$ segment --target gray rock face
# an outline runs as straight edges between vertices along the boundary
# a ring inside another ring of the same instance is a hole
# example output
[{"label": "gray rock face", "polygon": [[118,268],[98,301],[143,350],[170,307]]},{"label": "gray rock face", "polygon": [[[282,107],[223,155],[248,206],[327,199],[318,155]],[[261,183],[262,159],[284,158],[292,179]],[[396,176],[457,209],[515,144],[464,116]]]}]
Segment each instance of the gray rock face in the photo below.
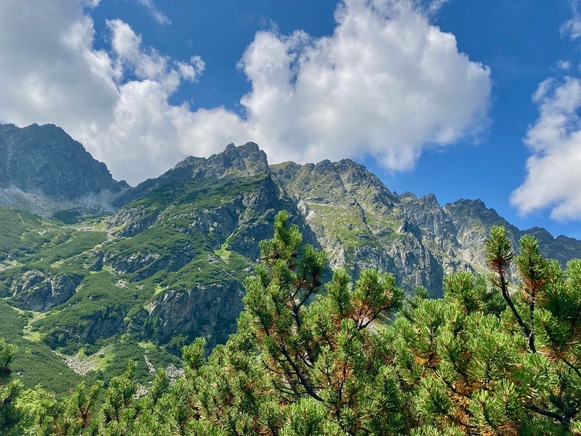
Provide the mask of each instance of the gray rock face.
[{"label": "gray rock face", "polygon": [[434,240],[426,238],[428,230],[434,233],[433,228],[444,224],[440,222],[442,212],[439,207],[433,208],[436,198],[416,202],[423,215],[416,220],[411,214],[406,201],[388,190],[381,181],[362,166],[350,160],[343,160],[336,163],[324,161],[316,165],[281,164],[273,166],[273,171],[283,187],[296,202],[301,213],[320,246],[328,253],[331,267],[345,267],[356,277],[367,267],[394,274],[399,285],[410,291],[421,285],[428,288],[433,296],[441,296],[441,286],[444,270],[433,250]]},{"label": "gray rock face", "polygon": [[15,306],[27,310],[45,312],[65,302],[74,295],[78,286],[81,282],[83,277],[78,275],[47,275],[39,270],[30,270],[25,273],[18,279],[13,282],[11,288],[11,300]]},{"label": "gray rock face", "polygon": [[105,164],[97,161],[76,141],[60,128],[53,125],[40,125],[34,124],[24,128],[19,128],[13,125],[0,125],[0,203],[15,206],[25,206],[34,213],[49,214],[60,210],[78,208],[96,208],[111,212],[111,201],[124,190],[128,188],[126,182],[118,182],[113,179]]},{"label": "gray rock face", "polygon": [[197,286],[194,290],[182,291],[168,290],[154,300],[134,318],[128,328],[130,332],[137,331],[141,334],[149,334],[155,341],[166,342],[174,336],[185,336],[190,342],[197,336],[209,338],[208,345],[212,347],[226,341],[229,335],[235,331],[235,323],[231,322],[237,318],[242,309],[242,300],[243,292],[238,282],[225,282]]},{"label": "gray rock face", "polygon": [[442,296],[443,275],[459,271],[481,271],[486,269],[484,245],[492,226],[501,225],[506,227],[516,250],[521,236],[530,232],[536,237],[544,254],[560,261],[563,266],[570,258],[581,256],[581,242],[567,237],[553,238],[546,230],[538,228],[522,231],[513,226],[479,200],[462,200],[441,207],[433,194],[419,198],[410,193],[398,195],[389,191],[381,181],[363,167],[349,160],[334,163],[324,161],[316,165],[308,164],[303,166],[292,163],[279,164],[272,167],[278,181],[293,199],[319,244],[329,255],[332,267],[345,267],[355,276],[368,267],[394,274],[399,285],[409,292],[418,286],[426,287],[432,297]]}]

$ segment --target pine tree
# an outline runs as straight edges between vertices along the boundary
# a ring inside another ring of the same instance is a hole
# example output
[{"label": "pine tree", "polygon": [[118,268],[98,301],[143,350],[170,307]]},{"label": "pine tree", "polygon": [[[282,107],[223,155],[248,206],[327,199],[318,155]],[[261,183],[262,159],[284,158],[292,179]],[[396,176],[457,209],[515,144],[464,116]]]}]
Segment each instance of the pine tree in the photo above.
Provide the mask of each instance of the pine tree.
[{"label": "pine tree", "polygon": [[110,380],[106,390],[100,382],[90,388],[82,384],[66,400],[58,401],[54,395],[39,388],[22,391],[20,384],[9,379],[8,366],[16,350],[0,340],[0,356],[7,356],[4,374],[0,381],[0,422],[3,434],[55,434],[290,435],[459,435],[580,434],[579,411],[581,404],[581,260],[570,261],[564,271],[556,261],[544,259],[534,238],[522,237],[517,256],[503,227],[493,228],[486,246],[486,259],[492,274],[488,277],[463,271],[444,278],[444,299],[430,300],[422,287],[405,300],[392,275],[367,270],[355,281],[342,269],[335,271],[330,281],[324,284],[326,255],[303,243],[297,226],[289,224],[288,213],[277,214],[273,239],[261,243],[262,262],[246,283],[245,307],[238,321],[238,331],[207,356],[205,340],[199,339],[181,350],[186,374],[173,385],[161,369],[143,398],[136,398],[135,365],[130,363],[125,373]]},{"label": "pine tree", "polygon": [[308,245],[304,246],[297,225],[288,225],[289,213],[283,212],[276,216],[273,239],[260,243],[263,262],[246,282],[245,309],[239,318],[238,331],[225,345],[215,348],[206,363],[202,363],[200,343],[184,350],[193,387],[194,415],[229,434],[351,434],[368,433],[399,434],[406,427],[395,373],[385,365],[392,358],[387,351],[384,334],[376,329],[374,323],[381,314],[393,312],[401,303],[402,291],[396,287],[393,276],[366,270],[354,284],[344,270],[338,270],[326,287],[321,281],[327,261],[325,255]]},{"label": "pine tree", "polygon": [[557,424],[561,432],[579,431],[581,427],[576,420],[581,404],[581,264],[579,260],[571,261],[563,272],[556,261],[547,260],[541,255],[538,243],[533,237],[526,235],[520,239],[520,254],[515,258],[520,281],[520,291],[510,291],[500,266],[502,256],[498,253],[505,253],[506,267],[513,258],[507,255],[510,245],[506,232],[502,227],[494,227],[487,246],[489,264],[496,275],[495,283],[501,287],[501,291],[511,310],[512,318],[519,326],[528,348],[523,356],[523,365],[517,381],[522,395],[521,402],[525,408]]},{"label": "pine tree", "polygon": [[8,343],[2,338],[0,338],[0,432],[3,434],[10,434],[19,423],[22,418],[20,410],[17,408],[16,403],[22,388],[22,384],[19,380],[15,380],[10,377],[11,372],[9,367],[17,351],[17,346]]}]

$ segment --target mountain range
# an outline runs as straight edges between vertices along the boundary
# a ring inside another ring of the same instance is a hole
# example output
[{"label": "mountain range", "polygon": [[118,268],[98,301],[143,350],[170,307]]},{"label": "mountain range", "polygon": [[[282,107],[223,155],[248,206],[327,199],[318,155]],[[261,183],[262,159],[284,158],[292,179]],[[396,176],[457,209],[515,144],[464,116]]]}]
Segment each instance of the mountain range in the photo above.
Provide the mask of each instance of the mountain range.
[{"label": "mountain range", "polygon": [[99,369],[122,366],[125,358],[136,357],[145,378],[151,366],[176,364],[180,347],[199,336],[206,337],[210,347],[223,343],[236,328],[236,319],[242,308],[243,284],[259,260],[258,242],[272,236],[272,226],[276,212],[285,209],[303,233],[305,240],[328,253],[329,269],[344,267],[356,278],[366,267],[393,273],[399,286],[409,293],[423,286],[434,299],[442,295],[444,275],[458,271],[485,272],[484,243],[492,226],[505,226],[516,248],[519,237],[529,233],[536,237],[545,256],[557,259],[562,264],[581,255],[581,241],[563,236],[554,237],[542,227],[520,231],[479,200],[461,200],[441,206],[434,195],[418,197],[411,193],[396,194],[363,166],[349,159],[301,165],[291,162],[269,165],[266,154],[254,143],[227,146],[224,151],[207,158],[189,157],[161,176],[132,187],[114,180],[107,168],[58,126],[35,124],[25,128],[0,124],[0,287],[0,315],[13,326],[0,333],[19,345],[26,354],[13,364],[29,384],[37,383],[35,368],[48,362],[72,380],[84,373],[97,374]]}]

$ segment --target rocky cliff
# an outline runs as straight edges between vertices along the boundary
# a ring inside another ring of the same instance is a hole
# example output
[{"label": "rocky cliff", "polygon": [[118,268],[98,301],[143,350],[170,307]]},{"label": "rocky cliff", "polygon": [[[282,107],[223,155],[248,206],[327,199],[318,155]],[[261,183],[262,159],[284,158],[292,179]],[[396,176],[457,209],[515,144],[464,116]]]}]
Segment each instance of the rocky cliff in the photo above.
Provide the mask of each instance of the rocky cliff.
[{"label": "rocky cliff", "polygon": [[63,130],[57,126],[33,124],[24,128],[19,128],[13,125],[0,125],[0,203],[28,210],[38,215],[47,216],[60,210],[62,217],[63,210],[71,210],[71,216],[90,213],[113,212],[112,201],[129,186],[124,182],[118,182],[113,179],[105,164],[97,161],[87,152],[81,144],[74,140]]},{"label": "rocky cliff", "polygon": [[345,267],[356,276],[365,268],[371,267],[394,274],[400,285],[409,292],[419,285],[425,287],[433,297],[442,296],[443,275],[459,271],[484,271],[486,267],[484,259],[484,244],[493,225],[506,226],[516,249],[521,236],[528,233],[536,236],[545,255],[557,259],[563,266],[570,258],[581,256],[581,241],[562,236],[555,238],[545,230],[538,228],[522,231],[513,226],[479,200],[460,200],[442,207],[433,194],[419,198],[411,193],[398,195],[390,191],[381,181],[362,166],[350,160],[343,160],[335,163],[324,161],[318,164],[298,165],[294,163],[286,163],[273,166],[272,170],[282,189],[286,191],[296,204],[307,225],[321,247],[329,254],[331,265]]}]

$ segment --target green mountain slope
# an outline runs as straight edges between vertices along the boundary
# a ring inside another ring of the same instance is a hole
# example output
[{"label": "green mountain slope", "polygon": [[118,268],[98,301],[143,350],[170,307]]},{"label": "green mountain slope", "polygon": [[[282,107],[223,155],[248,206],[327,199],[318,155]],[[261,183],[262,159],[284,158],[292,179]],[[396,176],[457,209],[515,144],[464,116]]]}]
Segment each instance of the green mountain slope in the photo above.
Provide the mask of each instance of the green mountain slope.
[{"label": "green mountain slope", "polygon": [[19,354],[22,365],[14,368],[30,386],[43,378],[42,362],[73,385],[78,378],[110,377],[124,370],[128,359],[136,359],[138,375],[144,384],[149,379],[151,367],[174,365],[181,346],[200,336],[206,338],[209,349],[227,340],[242,308],[245,278],[252,272],[260,255],[258,242],[271,237],[276,212],[286,210],[305,236],[305,241],[327,251],[330,267],[345,267],[355,278],[368,267],[395,274],[397,284],[409,293],[423,285],[432,297],[441,297],[444,274],[460,271],[481,271],[484,267],[484,243],[492,225],[505,225],[514,244],[525,233],[534,233],[544,254],[557,259],[563,266],[570,258],[581,257],[581,242],[567,237],[554,238],[543,229],[520,231],[477,200],[463,200],[441,207],[433,195],[419,198],[410,193],[397,195],[363,167],[350,160],[302,165],[287,163],[270,166],[265,155],[254,142],[241,146],[229,145],[223,152],[207,158],[188,158],[158,178],[148,180],[134,188],[121,187],[109,204],[112,212],[85,219],[86,212],[70,211],[57,199],[50,206],[54,216],[42,218],[22,210],[0,206],[0,288],[2,323],[0,334],[27,351]]}]

